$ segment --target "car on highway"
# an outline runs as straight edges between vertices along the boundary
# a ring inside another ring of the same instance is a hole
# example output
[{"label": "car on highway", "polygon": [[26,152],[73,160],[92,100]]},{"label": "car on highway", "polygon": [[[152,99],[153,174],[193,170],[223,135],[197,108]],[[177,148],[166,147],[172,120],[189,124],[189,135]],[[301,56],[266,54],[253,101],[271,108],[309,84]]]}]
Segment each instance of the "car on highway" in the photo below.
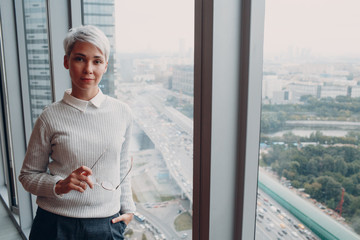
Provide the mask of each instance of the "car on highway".
[{"label": "car on highway", "polygon": [[143,223],[144,222],[146,218],[142,215],[136,212],[135,214],[134,212],[134,216],[135,220],[137,220],[139,222]]},{"label": "car on highway", "polygon": [[188,236],[188,234],[187,233],[183,233],[181,237],[182,239],[186,239]]},{"label": "car on highway", "polygon": [[291,232],[291,233],[294,238],[298,238],[300,236],[294,231]]}]

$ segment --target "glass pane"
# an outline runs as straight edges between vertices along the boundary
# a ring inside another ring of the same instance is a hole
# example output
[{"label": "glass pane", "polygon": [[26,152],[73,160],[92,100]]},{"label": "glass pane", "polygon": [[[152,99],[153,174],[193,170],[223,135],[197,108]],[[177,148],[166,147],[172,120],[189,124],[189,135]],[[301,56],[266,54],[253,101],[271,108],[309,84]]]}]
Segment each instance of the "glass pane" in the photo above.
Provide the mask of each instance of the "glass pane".
[{"label": "glass pane", "polygon": [[50,67],[49,47],[48,38],[47,11],[46,0],[23,0],[24,8],[25,30],[28,71],[29,87],[31,110],[31,114],[32,124],[33,124],[46,105],[52,103],[52,89]]},{"label": "glass pane", "polygon": [[98,1],[83,0],[83,14],[84,24],[91,24],[100,27],[108,36],[112,44],[112,54],[109,61],[113,68],[101,82],[103,91],[127,103],[132,109],[135,120],[131,150],[134,160],[134,170],[132,176],[133,195],[137,206],[137,212],[134,219],[127,229],[126,236],[130,239],[192,239],[192,202],[193,180],[193,94],[194,84],[193,80],[194,20],[194,0],[168,0]]},{"label": "glass pane", "polygon": [[14,164],[14,159],[9,156],[7,151],[8,143],[6,137],[10,130],[11,129],[7,128],[5,123],[8,119],[9,111],[6,111],[7,107],[9,107],[5,104],[9,102],[8,95],[10,90],[6,84],[6,78],[4,62],[3,34],[3,23],[4,22],[0,21],[0,90],[1,94],[0,105],[0,165],[0,170],[1,176],[0,183],[1,187],[6,187],[8,191],[9,199],[4,198],[5,196],[3,195],[4,200],[9,204],[12,213],[18,214],[18,196],[17,192],[15,171]]},{"label": "glass pane", "polygon": [[266,0],[262,105],[260,156],[257,209],[256,239],[359,239],[360,227],[360,150],[359,145],[360,125],[360,60],[359,35],[360,17],[358,11],[360,2],[356,0],[319,0],[315,1],[305,0]]}]

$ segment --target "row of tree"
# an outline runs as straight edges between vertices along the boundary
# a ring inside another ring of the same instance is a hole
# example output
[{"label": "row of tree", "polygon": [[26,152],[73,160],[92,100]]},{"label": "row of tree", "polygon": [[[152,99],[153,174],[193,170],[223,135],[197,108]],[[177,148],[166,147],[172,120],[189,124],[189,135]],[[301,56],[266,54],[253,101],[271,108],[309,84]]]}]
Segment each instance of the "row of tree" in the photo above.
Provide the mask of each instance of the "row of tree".
[{"label": "row of tree", "polygon": [[342,216],[348,221],[352,223],[355,230],[360,234],[360,149],[346,146],[338,147],[325,147],[321,145],[312,145],[301,148],[291,145],[273,145],[271,149],[267,154],[262,154],[261,163],[272,168],[278,175],[286,178],[291,181],[292,186],[296,188],[304,188],[306,193],[318,201],[335,210],[341,199],[342,187],[345,191]]},{"label": "row of tree", "polygon": [[283,142],[289,145],[294,145],[294,143],[298,144],[310,142],[326,145],[343,144],[350,144],[356,146],[359,144],[360,136],[360,132],[356,131],[350,131],[347,135],[343,137],[327,136],[323,134],[320,130],[311,133],[309,137],[298,136],[298,135],[293,134],[290,130],[281,136],[273,137],[263,134],[261,134],[260,140],[261,142],[270,144],[278,142]]},{"label": "row of tree", "polygon": [[193,114],[194,110],[193,103],[188,101],[183,100],[185,99],[180,99],[177,97],[171,95],[169,96],[168,96],[165,102],[165,105],[170,106],[176,109],[182,113],[189,118],[193,119]]},{"label": "row of tree", "polygon": [[278,131],[284,129],[286,120],[305,120],[310,119],[333,120],[338,120],[345,121],[343,120],[360,121],[360,98],[353,98],[345,96],[338,96],[335,98],[323,98],[319,99],[309,95],[301,96],[301,104],[285,104],[281,105],[265,104],[262,106],[261,129],[262,133],[269,133]]}]

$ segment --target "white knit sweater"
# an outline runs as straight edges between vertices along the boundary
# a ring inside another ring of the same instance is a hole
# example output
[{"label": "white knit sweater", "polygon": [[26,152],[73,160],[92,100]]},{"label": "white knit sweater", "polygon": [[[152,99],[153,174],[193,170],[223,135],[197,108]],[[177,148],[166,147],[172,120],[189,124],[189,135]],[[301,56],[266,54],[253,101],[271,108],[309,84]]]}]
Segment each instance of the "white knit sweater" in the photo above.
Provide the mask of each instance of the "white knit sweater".
[{"label": "white knit sweater", "polygon": [[128,150],[132,124],[132,115],[128,106],[120,101],[105,95],[100,91],[91,101],[83,101],[70,95],[70,89],[65,92],[64,97],[61,101],[52,104],[46,108],[36,121],[30,140],[22,168],[18,178],[26,190],[37,196],[37,204],[42,208],[50,212],[68,217],[87,218],[108,217],[118,212],[127,213],[135,211],[135,206],[133,201],[129,175],[124,181],[119,189],[115,191],[108,191],[96,184],[92,190],[88,187],[84,192],[72,191],[59,197],[54,191],[54,187],[57,181],[64,179],[73,171],[83,165],[91,167],[102,153],[107,149],[103,156],[92,170],[93,176],[102,181],[108,181],[117,186],[128,170],[130,165]]}]

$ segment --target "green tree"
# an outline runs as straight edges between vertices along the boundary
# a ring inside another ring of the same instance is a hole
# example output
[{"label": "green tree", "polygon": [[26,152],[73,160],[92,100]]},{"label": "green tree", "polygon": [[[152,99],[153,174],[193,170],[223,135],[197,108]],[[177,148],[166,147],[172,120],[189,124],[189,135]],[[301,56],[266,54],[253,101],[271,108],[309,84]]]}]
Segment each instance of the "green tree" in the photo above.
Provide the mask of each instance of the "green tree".
[{"label": "green tree", "polygon": [[176,108],[178,106],[179,102],[178,98],[174,97],[176,96],[169,95],[166,100],[166,105],[172,106],[172,107]]},{"label": "green tree", "polygon": [[360,234],[360,216],[356,215],[357,216],[353,217],[351,222],[353,223],[351,225],[354,230],[357,234]]},{"label": "green tree", "polygon": [[283,176],[288,179],[291,180],[295,180],[296,174],[296,172],[287,170],[288,169],[283,169],[282,173],[282,177]]},{"label": "green tree", "polygon": [[307,164],[306,167],[307,174],[311,174],[312,175],[317,176],[318,172],[318,168],[320,160],[320,157],[314,157],[310,159]]},{"label": "green tree", "polygon": [[296,188],[302,188],[303,186],[302,182],[301,182],[297,180],[292,180],[294,181],[291,181],[292,186]]},{"label": "green tree", "polygon": [[311,197],[318,199],[322,194],[322,185],[318,182],[312,182],[314,183],[309,184],[311,183],[306,183],[304,184],[305,192],[309,194],[310,194]]},{"label": "green tree", "polygon": [[330,171],[330,172],[334,171],[335,164],[335,160],[334,157],[328,154],[325,154],[322,159],[320,163],[321,169],[323,171]]},{"label": "green tree", "polygon": [[347,164],[348,169],[347,176],[350,176],[358,174],[360,171],[360,163],[358,162],[351,162]]},{"label": "green tree", "polygon": [[336,200],[340,199],[341,189],[341,184],[335,180],[331,177],[327,176],[321,176],[317,178],[316,179],[315,181],[321,184],[322,188],[321,189],[321,195],[319,200],[322,202],[328,202],[333,198],[338,199]]},{"label": "green tree", "polygon": [[297,161],[292,161],[290,164],[290,170],[296,173],[298,173],[300,170],[300,163]]},{"label": "green tree", "polygon": [[193,112],[194,112],[193,108],[193,104],[187,103],[189,104],[184,104],[186,105],[182,106],[181,111],[183,114],[192,119],[193,119]]},{"label": "green tree", "polygon": [[347,165],[347,164],[343,158],[339,157],[337,157],[335,161],[334,168],[335,166],[335,171],[340,173],[345,176],[348,170]]}]

